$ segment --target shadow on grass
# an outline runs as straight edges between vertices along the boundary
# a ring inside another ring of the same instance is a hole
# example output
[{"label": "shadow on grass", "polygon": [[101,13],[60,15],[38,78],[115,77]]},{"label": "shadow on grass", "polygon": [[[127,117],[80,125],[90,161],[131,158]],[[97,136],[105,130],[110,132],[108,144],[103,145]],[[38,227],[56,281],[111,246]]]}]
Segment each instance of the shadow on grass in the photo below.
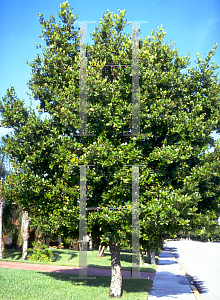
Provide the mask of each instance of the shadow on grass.
[{"label": "shadow on grass", "polygon": [[66,250],[62,250],[58,249],[60,250],[52,250],[53,256],[52,262],[57,262],[61,260],[62,260],[62,255],[67,253],[64,252],[68,252],[68,256],[69,254],[70,256],[68,260],[69,261],[77,257],[79,255],[74,251],[75,252],[71,251],[71,254],[69,250],[65,249]]},{"label": "shadow on grass", "polygon": [[18,249],[14,250],[15,249],[5,249],[3,255],[3,259],[19,260],[23,259],[22,258],[22,250]]},{"label": "shadow on grass", "polygon": [[[131,264],[131,251],[130,253],[126,253],[125,254],[126,250],[120,250],[120,261],[122,262],[126,262]],[[142,272],[146,272],[155,273],[156,271],[155,269],[150,266],[146,266],[142,265],[140,268],[141,273]],[[104,253],[104,254],[107,258],[109,261],[109,266],[101,266],[101,268],[106,269],[111,269],[111,254],[107,252]],[[100,268],[100,265],[92,264],[88,264],[87,266],[89,267],[96,268]],[[122,266],[121,269],[127,271],[131,271],[131,266],[128,267]],[[146,255],[145,262],[148,262],[149,260],[149,259]],[[156,263],[157,265],[158,263],[158,258],[155,259]]]},{"label": "shadow on grass", "polygon": [[70,257],[69,260],[69,261],[73,259],[77,256],[79,256],[74,252],[72,252]]},{"label": "shadow on grass", "polygon": [[[17,260],[21,260],[22,258],[22,250],[6,249],[8,250],[5,250],[3,255],[3,259]],[[53,251],[53,260],[51,261],[55,262],[61,260],[61,255],[60,251]],[[29,255],[32,252],[28,252]]]},{"label": "shadow on grass", "polygon": [[[72,251],[65,249],[53,249],[52,251],[53,255],[52,262],[54,264],[59,263],[62,261],[64,254],[68,254],[69,258],[66,260],[70,261],[73,259],[78,257],[79,253],[79,252]],[[22,261],[22,250],[7,249],[6,251],[5,249],[5,255],[3,259],[14,261],[20,261],[20,262],[44,264],[52,264],[50,263],[45,262],[27,261]],[[124,262],[129,263],[129,266],[122,266],[122,270],[127,271],[131,271],[131,251],[127,250],[121,250],[120,256],[122,265],[123,263]],[[111,255],[107,250],[104,254],[109,263],[109,265],[105,265],[105,266],[98,264],[94,261],[94,263],[88,263],[87,266],[90,267],[94,268],[111,269]],[[150,265],[143,265],[140,267],[140,271],[143,272],[155,273],[156,272],[155,268]],[[147,263],[148,262],[148,258],[145,254],[145,262]],[[156,264],[158,263],[158,259],[156,257]],[[62,265],[66,265],[64,261]],[[78,266],[78,263],[77,265],[74,266]],[[72,265],[67,265],[70,266]]]},{"label": "shadow on grass", "polygon": [[[131,263],[131,259],[132,251],[130,250],[120,250],[120,255],[121,261],[123,261]],[[150,263],[150,259],[148,255],[144,255],[145,259],[146,264],[147,263]],[[104,252],[105,256],[109,256],[109,257],[111,261],[111,254],[109,253]],[[158,257],[155,257],[156,266],[158,263]],[[155,252],[155,256],[159,256],[159,252]]]},{"label": "shadow on grass", "polygon": [[[95,279],[79,279],[78,275],[74,274],[66,274],[57,272],[55,273],[47,273],[43,273],[48,276],[49,276],[54,279],[62,281],[71,281],[73,285],[83,285],[89,287],[101,287],[110,288],[111,277],[109,276],[101,276],[95,275]],[[153,280],[145,279],[146,280],[140,279],[130,279],[126,278],[126,280],[122,280],[122,296],[124,291],[127,293],[149,293],[152,285],[153,284]],[[90,277],[94,277],[94,275],[92,276],[87,276]]]},{"label": "shadow on grass", "polygon": [[[155,273],[156,271],[156,270],[150,267],[141,266],[140,271],[140,272],[144,272]],[[109,269],[111,269],[111,265],[107,266],[102,266],[93,264],[89,264],[86,266],[93,268]],[[121,270],[127,271],[131,271],[131,267],[121,267]]]},{"label": "shadow on grass", "polygon": [[52,251],[53,255],[52,262],[56,262],[60,260],[61,260],[61,257],[63,256],[60,255],[61,253],[60,249],[59,251],[55,250]]}]

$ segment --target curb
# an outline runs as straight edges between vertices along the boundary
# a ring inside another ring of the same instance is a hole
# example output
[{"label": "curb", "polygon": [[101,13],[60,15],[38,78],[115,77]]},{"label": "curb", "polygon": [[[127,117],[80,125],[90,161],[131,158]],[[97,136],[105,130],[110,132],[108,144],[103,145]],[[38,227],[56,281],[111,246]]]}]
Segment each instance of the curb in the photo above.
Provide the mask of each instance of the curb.
[{"label": "curb", "polygon": [[192,278],[189,274],[186,273],[181,264],[177,259],[174,254],[170,249],[171,248],[167,247],[172,255],[174,256],[175,261],[179,264],[181,272],[182,276],[183,275],[191,289],[194,294],[195,298],[198,300],[203,300],[201,296],[196,287],[192,284],[194,282],[191,282]]}]

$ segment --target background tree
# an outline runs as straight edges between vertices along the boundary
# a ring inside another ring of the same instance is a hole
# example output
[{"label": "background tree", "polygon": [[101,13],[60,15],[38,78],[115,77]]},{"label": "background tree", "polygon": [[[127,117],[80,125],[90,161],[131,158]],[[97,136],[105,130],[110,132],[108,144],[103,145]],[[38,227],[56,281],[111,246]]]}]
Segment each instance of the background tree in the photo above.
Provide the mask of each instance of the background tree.
[{"label": "background tree", "polygon": [[2,233],[3,233],[2,228],[3,214],[3,210],[4,198],[2,198],[2,186],[3,182],[8,174],[8,171],[6,170],[5,163],[5,159],[4,155],[1,154],[0,157],[0,177],[1,181],[0,192],[0,259],[2,259],[3,242],[3,238]]},{"label": "background tree", "polygon": [[21,236],[21,225],[20,227],[22,216],[22,210],[19,205],[14,203],[12,198],[4,202],[3,213],[3,234],[12,237],[12,242],[11,247],[20,247],[22,243]]},{"label": "background tree", "polygon": [[[121,297],[122,280],[120,266],[120,247],[131,246],[132,192],[132,168],[125,165],[140,165],[140,244],[144,250],[156,250],[162,247],[164,239],[169,236],[174,236],[181,230],[186,231],[203,223],[210,224],[217,218],[219,205],[218,171],[214,178],[210,169],[219,170],[219,148],[215,147],[215,160],[212,159],[214,154],[206,153],[209,146],[216,146],[210,134],[219,128],[219,82],[216,72],[217,66],[210,61],[215,52],[216,46],[202,59],[197,55],[196,67],[189,69],[189,57],[182,57],[170,43],[164,43],[165,32],[161,27],[150,36],[139,40],[140,127],[140,136],[131,136],[132,94],[131,68],[124,66],[132,64],[132,38],[122,32],[127,23],[124,19],[125,11],[119,10],[119,14],[106,13],[92,34],[94,45],[87,45],[87,132],[96,136],[77,136],[79,125],[79,71],[80,65],[78,29],[74,25],[75,18],[67,2],[61,5],[58,24],[52,15],[47,22],[40,13],[40,20],[43,30],[42,36],[46,44],[43,50],[43,57],[38,56],[30,65],[32,69],[32,77],[28,84],[33,98],[40,101],[39,112],[48,112],[48,117],[43,120],[30,108],[25,108],[24,104],[17,96],[13,87],[8,90],[0,106],[2,117],[2,126],[14,128],[14,135],[4,137],[5,150],[14,160],[17,172],[13,178],[21,183],[15,191],[24,210],[34,218],[44,215],[54,221],[54,215],[62,216],[62,225],[71,231],[79,228],[79,165],[96,165],[87,169],[87,207],[102,207],[98,211],[87,211],[88,231],[92,232],[95,227],[101,227],[100,235],[101,241],[111,246],[112,278],[110,290],[110,297]],[[211,186],[212,196],[207,194]]]}]

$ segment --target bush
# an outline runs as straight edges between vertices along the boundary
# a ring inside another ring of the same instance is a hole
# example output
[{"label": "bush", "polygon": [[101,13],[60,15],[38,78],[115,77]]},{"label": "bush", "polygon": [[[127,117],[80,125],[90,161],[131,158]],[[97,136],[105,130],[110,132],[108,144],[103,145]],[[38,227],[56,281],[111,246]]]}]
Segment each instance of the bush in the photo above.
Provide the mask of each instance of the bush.
[{"label": "bush", "polygon": [[56,248],[60,249],[63,249],[64,247],[63,243],[62,242],[58,244],[60,245]]},{"label": "bush", "polygon": [[33,246],[33,250],[32,248],[28,248],[25,252],[33,252],[29,255],[28,253],[28,257],[27,259],[31,261],[38,261],[47,262],[51,262],[53,257],[53,253],[52,253],[51,249],[48,248],[47,245],[42,245],[41,243],[37,242],[33,242],[32,244]]},{"label": "bush", "polygon": [[71,242],[70,238],[64,238],[64,243],[63,241],[64,247],[65,248],[69,249],[70,245],[71,247]]},{"label": "bush", "polygon": [[218,225],[215,229],[212,235],[213,240],[219,242],[220,240],[220,225]]},{"label": "bush", "polygon": [[220,240],[220,225],[216,225],[214,228],[210,228],[206,229],[205,227],[198,233],[190,233],[190,236],[192,240],[203,241],[214,241],[219,242]]}]

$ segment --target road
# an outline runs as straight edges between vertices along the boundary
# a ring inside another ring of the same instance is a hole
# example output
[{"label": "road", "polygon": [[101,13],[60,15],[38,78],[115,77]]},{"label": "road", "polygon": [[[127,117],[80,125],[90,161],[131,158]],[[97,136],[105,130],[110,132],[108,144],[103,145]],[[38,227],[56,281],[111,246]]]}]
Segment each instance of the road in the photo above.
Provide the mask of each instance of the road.
[{"label": "road", "polygon": [[172,249],[171,250],[174,255],[183,267],[186,272],[195,280],[195,284],[200,292],[203,300],[220,300],[220,243],[214,242],[200,242],[188,240],[181,240],[179,241],[167,241],[165,245]]}]

